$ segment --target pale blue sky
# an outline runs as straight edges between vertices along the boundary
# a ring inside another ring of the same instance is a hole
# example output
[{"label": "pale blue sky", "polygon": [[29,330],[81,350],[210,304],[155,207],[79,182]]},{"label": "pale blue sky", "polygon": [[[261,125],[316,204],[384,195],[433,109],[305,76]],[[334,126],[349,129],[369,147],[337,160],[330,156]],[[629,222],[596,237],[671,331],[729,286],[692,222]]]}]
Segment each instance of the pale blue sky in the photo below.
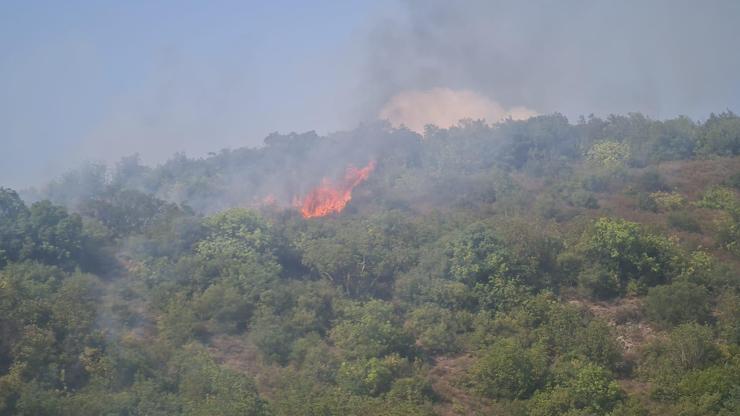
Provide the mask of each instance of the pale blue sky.
[{"label": "pale blue sky", "polygon": [[360,86],[354,74],[362,58],[355,45],[364,41],[368,23],[388,6],[384,1],[40,1],[3,1],[0,6],[0,184],[26,185],[55,174],[81,160],[109,160],[138,151],[147,160],[156,161],[182,150],[195,156],[226,147],[257,144],[271,131],[311,130],[325,131],[348,127],[347,121],[354,119],[353,108],[348,108],[349,98]]},{"label": "pale blue sky", "polygon": [[19,187],[38,184],[86,160],[110,162],[138,151],[145,162],[156,163],[179,151],[195,157],[227,147],[259,145],[268,133],[313,130],[323,133],[349,128],[376,117],[381,104],[397,92],[440,87],[473,91],[507,107],[523,106],[540,113],[562,112],[569,117],[640,111],[652,117],[663,118],[683,114],[703,120],[711,111],[740,110],[740,0],[583,0],[539,1],[491,0],[197,1],[187,0],[67,1],[0,0],[0,186]]}]

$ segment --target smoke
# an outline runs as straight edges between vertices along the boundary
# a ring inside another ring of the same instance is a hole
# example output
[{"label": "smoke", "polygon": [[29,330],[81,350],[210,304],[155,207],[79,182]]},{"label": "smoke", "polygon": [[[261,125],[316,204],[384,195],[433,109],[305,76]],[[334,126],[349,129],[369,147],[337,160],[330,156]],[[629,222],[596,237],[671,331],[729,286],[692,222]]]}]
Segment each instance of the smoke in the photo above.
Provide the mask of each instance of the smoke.
[{"label": "smoke", "polygon": [[525,119],[535,115],[535,112],[524,107],[515,107],[507,110],[502,105],[495,101],[469,90],[454,90],[447,88],[435,88],[425,91],[403,91],[393,96],[380,110],[379,117],[390,122],[394,127],[405,126],[411,130],[422,134],[425,126],[431,124],[443,128],[447,128],[456,124],[459,120],[467,118],[474,119],[483,119],[489,122],[497,122],[507,118],[518,119]]},{"label": "smoke", "polygon": [[[740,109],[740,54],[734,53],[740,33],[740,1],[718,0],[707,2],[672,0],[607,2],[578,0],[550,2],[467,0],[452,2],[440,0],[404,0],[399,9],[377,24],[371,36],[365,76],[369,96],[368,111],[394,117],[399,114],[433,113],[442,113],[450,107],[440,103],[438,109],[429,109],[420,91],[449,102],[467,101],[468,116],[491,113],[496,116],[510,108],[522,106],[543,113],[560,112],[572,118],[579,115],[641,112],[656,119],[681,115],[704,119],[709,113]],[[478,98],[462,99],[441,91],[437,87],[495,98],[493,106]],[[456,109],[454,114],[430,117],[448,123],[448,117],[457,117],[462,110]],[[413,109],[417,103],[424,108]]]},{"label": "smoke", "polygon": [[740,54],[735,52],[740,34],[740,2],[733,0],[516,1],[510,0],[382,0],[378,2],[321,2],[300,7],[271,1],[258,8],[246,1],[216,6],[201,2],[174,8],[166,2],[73,8],[50,5],[44,9],[13,1],[0,3],[0,130],[0,185],[35,186],[85,160],[112,162],[127,154],[140,153],[146,163],[158,164],[177,151],[200,157],[219,149],[258,145],[267,133],[315,130],[324,135],[382,118],[419,132],[427,122],[446,127],[463,118],[485,118],[488,122],[558,112],[570,117],[641,112],[655,119],[684,115],[701,120],[713,112],[740,110]]}]

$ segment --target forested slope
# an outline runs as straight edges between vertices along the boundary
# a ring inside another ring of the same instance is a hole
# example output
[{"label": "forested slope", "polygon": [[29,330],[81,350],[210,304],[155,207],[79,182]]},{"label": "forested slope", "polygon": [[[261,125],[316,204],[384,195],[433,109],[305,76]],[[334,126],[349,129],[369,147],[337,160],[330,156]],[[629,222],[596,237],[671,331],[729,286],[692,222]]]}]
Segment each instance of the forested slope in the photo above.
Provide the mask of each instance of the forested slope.
[{"label": "forested slope", "polygon": [[[467,120],[450,129],[427,128],[424,136],[378,123],[323,137],[312,133],[269,136],[263,147],[225,150],[197,160],[178,155],[158,167],[143,166],[135,156],[122,160],[114,169],[88,164],[33,192],[0,188],[0,415],[444,415],[467,414],[538,415],[735,415],[740,407],[740,118],[728,111],[698,123],[684,117],[656,122],[639,114],[582,119],[573,124],[558,114],[492,125]],[[373,166],[365,182],[358,181],[341,213],[304,219],[295,202],[350,167]]]}]

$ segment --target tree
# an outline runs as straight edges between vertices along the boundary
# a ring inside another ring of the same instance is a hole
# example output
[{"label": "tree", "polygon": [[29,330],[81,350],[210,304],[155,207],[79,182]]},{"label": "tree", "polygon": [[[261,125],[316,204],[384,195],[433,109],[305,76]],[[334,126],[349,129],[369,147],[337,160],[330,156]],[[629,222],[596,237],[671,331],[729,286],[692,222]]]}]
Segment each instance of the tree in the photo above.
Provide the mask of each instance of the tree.
[{"label": "tree", "polygon": [[606,140],[595,143],[586,153],[586,158],[597,166],[607,171],[612,172],[624,167],[627,161],[630,157],[630,149],[628,144],[615,141]]},{"label": "tree", "polygon": [[709,118],[700,128],[699,139],[700,146],[698,151],[704,155],[711,155],[730,156],[740,154],[740,118],[731,111],[727,111],[716,115],[712,113]]},{"label": "tree", "polygon": [[363,304],[349,303],[340,312],[341,319],[335,325],[331,331],[330,336],[331,340],[342,350],[344,355],[351,358],[365,358],[380,357],[394,352],[406,356],[410,355],[413,349],[413,338],[403,329],[400,319],[395,315],[392,304],[379,300],[372,300]]},{"label": "tree", "polygon": [[581,415],[607,415],[622,399],[624,394],[610,372],[602,367],[587,362],[583,363],[576,361],[567,365],[566,371],[562,374],[557,375],[561,380],[551,388],[538,392],[531,401],[528,415],[536,416]]},{"label": "tree", "polygon": [[454,314],[452,311],[433,305],[425,305],[414,310],[409,314],[408,319],[405,325],[416,338],[418,343],[423,349],[432,353],[449,353],[458,351],[460,347],[458,338],[460,333],[463,332],[465,323],[462,316]]},{"label": "tree", "polygon": [[28,209],[16,192],[10,189],[0,187],[0,267],[11,261],[15,261],[19,260],[22,252],[30,250],[26,246],[30,243],[28,233],[28,219],[30,213]]},{"label": "tree", "polygon": [[635,223],[623,220],[604,217],[596,220],[584,234],[579,242],[578,249],[587,260],[586,272],[593,273],[593,277],[584,280],[589,287],[608,296],[625,292],[628,281],[636,281],[645,286],[652,286],[666,282],[680,270],[681,264],[675,244],[669,239],[647,232]]},{"label": "tree", "polygon": [[524,348],[511,339],[506,339],[496,343],[487,350],[484,356],[479,359],[471,370],[476,390],[486,397],[497,399],[521,399],[528,398],[541,384],[545,375],[548,362],[543,349],[537,347],[529,349]]},{"label": "tree", "polygon": [[257,299],[261,290],[265,290],[273,280],[279,276],[281,269],[273,253],[273,236],[270,225],[254,212],[243,209],[232,209],[205,219],[207,236],[195,245],[196,258],[200,266],[195,283],[201,291],[218,279],[222,279],[240,290],[253,302]]},{"label": "tree", "polygon": [[408,375],[410,367],[407,361],[396,354],[391,354],[380,359],[375,357],[367,359],[361,359],[353,361],[346,361],[341,364],[337,374],[337,384],[341,387],[355,394],[376,396],[389,390],[394,380],[402,375]]},{"label": "tree", "polygon": [[172,365],[177,382],[178,389],[183,405],[183,414],[190,416],[256,416],[269,415],[267,404],[259,395],[253,380],[246,376],[221,367],[214,362],[206,352],[195,347],[189,347],[178,354],[174,359]]},{"label": "tree", "polygon": [[320,223],[303,235],[298,242],[303,264],[313,271],[315,275],[328,279],[354,297],[366,297],[388,293],[392,286],[394,275],[407,270],[416,260],[416,241],[419,237],[413,224],[404,217],[396,214],[374,216],[363,220],[350,219],[345,221]]}]

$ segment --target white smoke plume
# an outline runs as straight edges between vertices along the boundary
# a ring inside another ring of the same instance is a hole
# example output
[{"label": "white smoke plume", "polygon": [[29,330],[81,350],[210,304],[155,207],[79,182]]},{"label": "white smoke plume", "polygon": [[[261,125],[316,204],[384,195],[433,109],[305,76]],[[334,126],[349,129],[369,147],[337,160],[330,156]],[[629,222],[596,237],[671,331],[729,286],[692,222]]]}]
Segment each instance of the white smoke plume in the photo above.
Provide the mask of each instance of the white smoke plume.
[{"label": "white smoke plume", "polygon": [[524,119],[537,115],[534,111],[524,107],[506,108],[496,101],[470,90],[456,90],[448,88],[434,88],[427,90],[406,90],[391,97],[379,112],[379,118],[386,120],[396,127],[403,125],[415,132],[422,133],[426,125],[432,124],[438,127],[445,128],[455,125],[462,119],[483,119],[490,123],[494,123],[508,118],[517,119]]}]

